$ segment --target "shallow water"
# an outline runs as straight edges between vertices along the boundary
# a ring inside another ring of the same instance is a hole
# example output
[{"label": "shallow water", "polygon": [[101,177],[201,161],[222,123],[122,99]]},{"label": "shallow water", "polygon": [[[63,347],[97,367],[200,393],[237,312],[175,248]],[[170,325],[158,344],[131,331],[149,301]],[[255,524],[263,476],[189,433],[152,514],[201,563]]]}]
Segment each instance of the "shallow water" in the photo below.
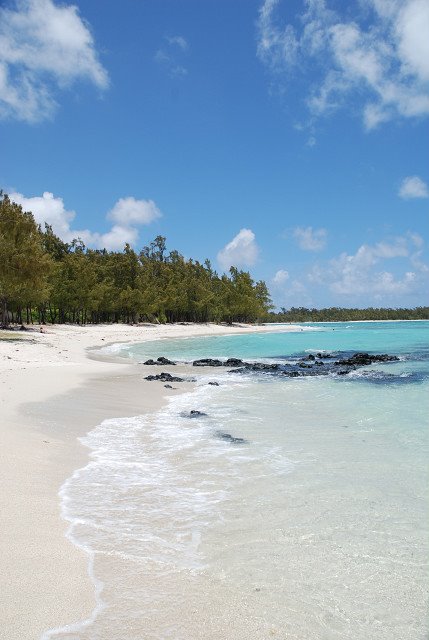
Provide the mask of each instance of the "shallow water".
[{"label": "shallow water", "polygon": [[[400,356],[402,361],[368,366],[341,377],[331,376],[293,379],[259,374],[198,371],[198,386],[194,392],[174,397],[164,409],[153,415],[106,421],[82,440],[93,451],[89,465],[75,473],[61,490],[64,516],[71,522],[70,538],[89,552],[100,603],[92,619],[63,630],[47,632],[43,638],[140,640],[145,639],[240,639],[278,638],[299,640],[366,639],[413,640],[427,638],[428,568],[428,428],[429,366],[427,344],[429,323],[358,323],[350,325],[315,325],[316,331],[151,342],[125,351],[136,359],[163,356],[187,359],[212,356],[277,359],[316,351],[392,353]],[[187,418],[193,408],[205,412],[206,416]],[[219,381],[220,387],[208,386],[207,381]]]}]

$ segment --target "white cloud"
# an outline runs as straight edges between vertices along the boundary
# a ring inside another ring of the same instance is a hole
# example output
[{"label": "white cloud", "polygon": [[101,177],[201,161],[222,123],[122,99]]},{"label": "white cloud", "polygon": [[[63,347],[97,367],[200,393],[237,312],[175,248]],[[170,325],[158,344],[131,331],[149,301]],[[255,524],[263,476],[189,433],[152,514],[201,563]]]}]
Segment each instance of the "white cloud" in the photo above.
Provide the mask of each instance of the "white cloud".
[{"label": "white cloud", "polygon": [[158,218],[162,215],[155,203],[151,200],[136,200],[134,197],[120,198],[108,214],[108,218],[118,223],[118,224],[128,226],[133,224],[142,225],[149,224]]},{"label": "white cloud", "polygon": [[307,251],[320,251],[326,246],[327,236],[327,230],[322,228],[318,229],[314,229],[310,226],[305,228],[301,227],[296,227],[293,232],[293,236],[297,241],[300,248]]},{"label": "white cloud", "polygon": [[249,229],[243,228],[217,255],[217,259],[221,267],[226,270],[233,266],[243,267],[255,264],[259,254],[259,249],[255,240],[255,234]]},{"label": "white cloud", "polygon": [[25,211],[31,211],[37,223],[43,227],[45,222],[52,226],[54,233],[60,237],[63,241],[68,242],[75,238],[81,238],[86,245],[98,248],[105,248],[109,250],[121,250],[127,242],[131,245],[137,244],[139,233],[138,226],[148,224],[163,215],[152,200],[137,200],[131,197],[119,199],[106,217],[115,223],[107,233],[94,232],[87,229],[73,229],[72,224],[76,215],[74,211],[66,209],[62,198],[56,197],[51,192],[44,192],[42,196],[28,197],[13,191],[9,196],[11,200],[22,206]]},{"label": "white cloud", "polygon": [[405,178],[402,182],[398,193],[400,197],[404,199],[425,198],[429,198],[429,192],[427,184],[418,176],[411,176]]},{"label": "white cloud", "polygon": [[280,286],[284,284],[289,278],[290,277],[288,271],[282,269],[277,271],[273,278],[273,284],[276,286]]},{"label": "white cloud", "polygon": [[296,306],[313,306],[313,299],[305,284],[301,280],[295,279],[285,284],[277,289],[276,294],[278,306],[283,306],[287,307]]},{"label": "white cloud", "polygon": [[35,122],[51,117],[57,106],[55,96],[58,90],[68,87],[79,80],[87,80],[102,90],[108,86],[108,74],[98,59],[93,38],[86,22],[81,18],[77,7],[73,5],[57,5],[51,0],[16,0],[15,8],[0,8],[0,118],[12,118],[29,122]]},{"label": "white cloud", "polygon": [[[399,237],[390,242],[382,241],[373,245],[362,244],[355,253],[350,255],[345,252],[329,262],[327,266],[314,265],[308,275],[308,280],[314,284],[327,285],[333,293],[352,297],[367,296],[378,299],[401,294],[410,294],[416,291],[421,284],[422,277],[429,271],[426,265],[420,261],[421,251],[415,252],[415,247],[421,248],[422,240],[419,235],[410,232],[405,236]],[[413,270],[407,268],[403,274],[396,277],[391,271],[384,268],[383,261],[401,258],[408,259]]]},{"label": "white cloud", "polygon": [[[371,129],[386,121],[399,117],[429,116],[429,37],[429,3],[425,0],[368,0],[357,4],[352,20],[347,10],[347,19],[342,19],[339,14],[329,9],[325,0],[305,0],[306,11],[298,18],[299,29],[291,24],[282,25],[275,11],[281,6],[280,0],[264,0],[259,14],[257,55],[279,78],[305,73],[309,69],[318,75],[307,105],[314,116],[328,113],[344,105],[348,99],[353,100],[353,108],[360,110],[366,128]],[[359,15],[359,7],[367,9]]]},{"label": "white cloud", "polygon": [[99,248],[104,248],[108,250],[122,250],[126,244],[135,245],[138,240],[139,233],[137,228],[133,226],[129,226],[113,225],[109,231],[103,234],[95,233],[91,234],[91,237],[86,240],[88,244],[91,244]]}]

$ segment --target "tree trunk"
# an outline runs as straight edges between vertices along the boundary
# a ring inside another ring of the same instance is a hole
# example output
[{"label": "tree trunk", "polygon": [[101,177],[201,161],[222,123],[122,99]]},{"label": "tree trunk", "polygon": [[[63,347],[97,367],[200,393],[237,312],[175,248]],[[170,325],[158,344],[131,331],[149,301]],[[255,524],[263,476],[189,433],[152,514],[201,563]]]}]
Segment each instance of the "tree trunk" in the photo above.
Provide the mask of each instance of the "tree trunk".
[{"label": "tree trunk", "polygon": [[7,307],[7,299],[3,297],[2,302],[2,325],[4,328],[8,328],[9,324],[8,310]]}]

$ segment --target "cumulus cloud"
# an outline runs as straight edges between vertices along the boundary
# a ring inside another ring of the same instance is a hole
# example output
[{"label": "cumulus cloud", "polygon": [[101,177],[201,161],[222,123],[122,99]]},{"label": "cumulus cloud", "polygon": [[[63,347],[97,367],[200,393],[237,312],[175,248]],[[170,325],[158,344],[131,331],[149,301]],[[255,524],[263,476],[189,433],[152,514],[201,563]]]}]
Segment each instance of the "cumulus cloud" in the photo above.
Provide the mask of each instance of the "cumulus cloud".
[{"label": "cumulus cloud", "polygon": [[[327,266],[314,265],[308,275],[309,281],[321,285],[328,285],[330,290],[334,293],[352,297],[361,296],[370,296],[377,299],[381,299],[394,295],[415,293],[417,287],[422,286],[422,278],[428,272],[428,268],[420,259],[423,240],[418,234],[410,233],[405,236],[398,237],[392,241],[382,241],[373,245],[362,244],[354,254],[348,254],[344,252],[329,262]],[[401,258],[409,260],[409,266],[400,276],[395,276],[393,272],[385,268],[384,261],[396,258]]]},{"label": "cumulus cloud", "polygon": [[138,240],[140,225],[147,225],[161,216],[161,212],[152,200],[137,200],[132,197],[119,199],[106,217],[114,222],[110,230],[105,233],[94,232],[88,229],[74,229],[72,224],[76,216],[75,211],[66,209],[63,199],[55,196],[49,192],[44,192],[42,196],[28,197],[14,191],[8,195],[11,200],[22,206],[25,211],[31,211],[37,223],[43,227],[45,223],[51,225],[54,233],[67,243],[76,238],[81,238],[86,245],[97,248],[105,248],[109,250],[122,250],[125,244],[135,245]]},{"label": "cumulus cloud", "polygon": [[155,52],[154,60],[163,67],[171,77],[187,76],[188,72],[187,68],[183,65],[182,61],[184,54],[189,50],[189,45],[186,39],[180,35],[174,36],[166,36],[164,39],[164,44]]},{"label": "cumulus cloud", "polygon": [[289,278],[290,277],[288,271],[282,269],[277,271],[273,278],[273,284],[276,286],[280,286],[284,284]]},{"label": "cumulus cloud", "polygon": [[77,7],[73,5],[57,5],[51,0],[16,0],[15,8],[0,8],[0,118],[12,118],[31,123],[51,117],[57,107],[56,96],[59,90],[70,86],[79,80],[86,80],[103,90],[108,86],[108,74],[99,61],[93,37],[86,22],[81,18]]},{"label": "cumulus cloud", "polygon": [[329,8],[326,0],[305,0],[305,12],[299,18],[296,26],[290,23],[282,24],[278,12],[282,2],[278,0],[265,0],[259,11],[257,53],[258,57],[281,82],[288,82],[296,74],[317,73],[318,77],[307,100],[309,110],[313,117],[331,112],[347,104],[347,100],[353,100],[353,107],[359,110],[366,129],[372,129],[384,122],[399,117],[409,118],[429,115],[429,3],[425,0],[369,0],[355,5],[355,13],[352,20],[348,9],[344,18],[337,12]]},{"label": "cumulus cloud", "polygon": [[149,224],[161,216],[161,212],[152,200],[138,200],[133,197],[120,198],[109,212],[107,217],[112,220],[123,226],[128,226],[133,224],[142,225]]},{"label": "cumulus cloud", "polygon": [[293,232],[293,236],[297,241],[300,248],[306,251],[320,251],[326,246],[327,236],[327,232],[325,228],[314,229],[310,226],[305,228],[301,227],[296,227]]},{"label": "cumulus cloud", "polygon": [[418,176],[411,176],[405,178],[402,182],[398,193],[400,197],[404,199],[427,198],[429,197],[429,192],[427,184]]},{"label": "cumulus cloud", "polygon": [[232,266],[237,266],[239,267],[254,265],[259,255],[259,249],[256,242],[254,233],[249,229],[243,228],[217,255],[217,259],[220,265],[224,270],[228,270]]}]

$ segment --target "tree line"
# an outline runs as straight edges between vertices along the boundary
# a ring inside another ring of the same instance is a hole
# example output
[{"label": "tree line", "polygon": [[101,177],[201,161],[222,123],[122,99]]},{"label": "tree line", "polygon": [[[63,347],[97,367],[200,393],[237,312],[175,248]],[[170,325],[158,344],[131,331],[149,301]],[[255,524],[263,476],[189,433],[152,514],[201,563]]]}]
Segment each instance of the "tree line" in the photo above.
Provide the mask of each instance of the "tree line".
[{"label": "tree line", "polygon": [[406,308],[347,308],[335,307],[320,309],[300,307],[282,308],[277,313],[273,312],[269,291],[264,281],[255,282],[248,272],[231,267],[229,274],[218,275],[207,259],[204,263],[184,258],[177,250],[167,251],[165,238],[160,236],[137,252],[126,243],[123,251],[113,251],[88,249],[79,238],[69,243],[62,241],[47,224],[43,231],[30,212],[25,212],[0,191],[0,324],[5,327],[10,323],[58,323],[163,322],[321,322],[363,320],[429,319],[429,307]]},{"label": "tree line", "polygon": [[283,308],[278,313],[268,312],[266,320],[270,322],[282,322],[286,323],[291,322],[319,322],[379,320],[377,321],[394,320],[416,320],[429,319],[429,307],[422,306],[410,309],[404,308],[374,308],[372,307],[363,309],[357,308],[348,308],[334,307],[321,309],[300,307],[293,307],[289,309]]},{"label": "tree line", "polygon": [[218,275],[207,259],[204,263],[191,259],[185,259],[177,250],[167,251],[165,238],[160,236],[137,252],[126,243],[123,252],[88,249],[79,238],[68,243],[61,240],[47,224],[43,230],[36,224],[32,213],[23,211],[21,206],[11,201],[8,196],[0,192],[0,318],[4,327],[11,323],[85,323],[154,321],[159,322],[252,322],[264,319],[271,307],[270,295],[264,281],[255,282],[248,272],[231,267],[229,274]]}]

